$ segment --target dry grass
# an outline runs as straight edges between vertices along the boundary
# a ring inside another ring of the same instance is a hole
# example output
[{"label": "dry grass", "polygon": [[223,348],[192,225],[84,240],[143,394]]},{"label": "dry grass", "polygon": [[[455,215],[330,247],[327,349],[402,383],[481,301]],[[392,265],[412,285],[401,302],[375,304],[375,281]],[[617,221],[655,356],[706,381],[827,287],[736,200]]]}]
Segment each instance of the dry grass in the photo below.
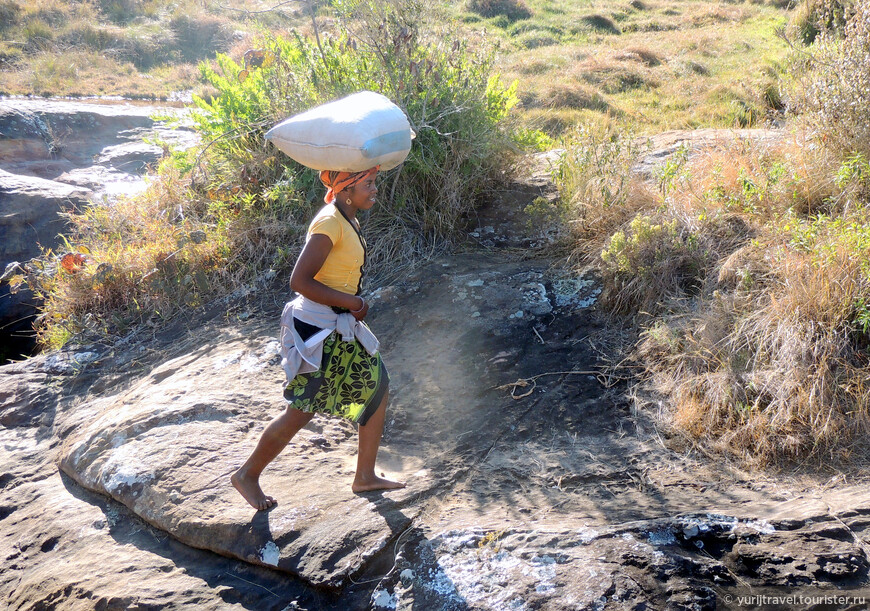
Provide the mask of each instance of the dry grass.
[{"label": "dry grass", "polygon": [[107,334],[120,334],[154,316],[168,318],[181,309],[201,304],[203,295],[212,293],[221,275],[213,273],[221,266],[225,245],[214,227],[192,219],[177,216],[189,194],[179,181],[156,181],[144,196],[119,200],[111,206],[88,206],[67,216],[72,228],[67,240],[76,245],[74,251],[84,255],[77,265],[65,268],[48,256],[39,280],[30,284],[46,293],[51,293],[40,316],[41,342],[49,346],[62,345],[67,338],[88,329],[98,329]]},{"label": "dry grass", "polygon": [[[578,3],[567,0],[468,0],[453,5],[473,35],[485,29],[502,40],[501,71],[506,82],[520,78],[520,97],[527,102],[517,113],[531,128],[544,125],[548,133],[558,136],[579,120],[610,115],[626,123],[637,122],[647,133],[680,127],[748,125],[763,121],[778,105],[768,102],[772,79],[763,70],[780,62],[787,47],[773,35],[774,26],[785,24],[788,15],[780,3],[726,4],[710,1],[665,0],[613,3],[600,0]],[[246,12],[269,8],[260,0],[246,0],[228,5],[217,0],[184,0],[171,4],[166,0],[97,0],[72,4],[61,0],[0,0],[0,28],[5,42],[0,50],[0,94],[108,94],[163,98],[173,91],[195,89],[199,84],[196,74],[166,83],[159,80],[174,66],[188,66],[228,49],[262,28],[277,32],[308,28],[308,14],[293,3],[265,13]],[[97,53],[122,65],[133,64],[136,73],[111,71],[106,75],[80,67],[75,78],[41,78],[39,91],[34,91],[31,75],[45,70],[47,64],[63,62],[68,51]],[[568,89],[584,88],[579,95],[553,95],[556,83],[564,83]],[[329,5],[319,7],[319,17],[324,27],[331,18]],[[715,91],[716,83],[734,83],[724,97]],[[113,88],[109,75],[118,77]]]},{"label": "dry grass", "polygon": [[870,164],[852,159],[866,170],[844,172],[841,155],[799,129],[777,143],[757,144],[738,141],[694,153],[672,156],[650,183],[624,179],[643,150],[617,132],[590,129],[574,134],[561,176],[564,192],[571,195],[578,261],[600,268],[605,286],[601,302],[615,314],[628,315],[644,330],[633,359],[646,370],[645,385],[666,397],[662,426],[701,447],[735,455],[748,465],[767,466],[798,462],[817,464],[848,460],[870,430],[870,222],[867,194]]},{"label": "dry grass", "polygon": [[[845,252],[822,267],[815,265],[812,256],[781,247],[772,267],[761,249],[749,255],[764,272],[751,286],[741,281],[733,291],[722,290],[704,302],[699,312],[664,321],[656,332],[648,332],[638,351],[661,389],[671,396],[671,424],[703,443],[760,465],[776,461],[806,460],[822,462],[844,458],[843,452],[868,433],[868,401],[866,335],[856,334],[854,319],[856,299],[869,290],[865,271]],[[748,267],[743,267],[744,278],[752,277]]]}]

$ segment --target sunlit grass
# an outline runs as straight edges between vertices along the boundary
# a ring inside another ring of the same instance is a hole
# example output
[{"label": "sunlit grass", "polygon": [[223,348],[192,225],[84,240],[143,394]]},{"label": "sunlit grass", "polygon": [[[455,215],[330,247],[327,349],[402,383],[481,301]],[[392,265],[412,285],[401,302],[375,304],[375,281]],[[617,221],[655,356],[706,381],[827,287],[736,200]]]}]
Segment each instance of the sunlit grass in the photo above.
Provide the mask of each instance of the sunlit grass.
[{"label": "sunlit grass", "polygon": [[[501,58],[500,67],[507,78],[519,78],[525,114],[538,121],[541,107],[556,82],[572,88],[595,87],[604,101],[599,110],[635,123],[642,132],[650,133],[677,128],[746,126],[763,122],[766,111],[764,93],[786,55],[787,45],[776,36],[775,29],[786,24],[789,12],[779,7],[756,4],[727,4],[697,1],[633,3],[645,8],[635,9],[630,3],[589,2],[529,3],[534,15],[525,27],[552,27],[564,31],[560,44],[524,50],[502,29],[503,44],[507,47]],[[565,24],[579,24],[587,17],[610,17],[622,33],[598,33]],[[728,92],[716,88],[727,83]]]},{"label": "sunlit grass", "polygon": [[200,60],[213,58],[216,52],[226,52],[264,27],[283,30],[306,24],[308,13],[289,6],[266,13],[255,13],[271,6],[259,0],[225,3],[209,0],[95,0],[91,2],[69,2],[62,0],[0,0],[0,95],[113,95],[143,98],[165,98],[175,91],[195,89],[199,83],[199,73],[194,68]]},{"label": "sunlit grass", "polygon": [[[702,0],[549,1],[541,0],[458,0],[448,3],[470,30],[485,30],[500,44],[499,69],[507,82],[518,78],[523,105],[516,112],[530,127],[542,126],[556,137],[578,120],[595,113],[638,123],[640,131],[650,133],[675,128],[747,126],[761,124],[770,110],[765,94],[774,84],[787,47],[775,34],[775,28],[786,24],[790,14],[780,2],[724,3]],[[268,13],[246,14],[242,10],[260,11],[273,5],[255,0],[226,4],[214,0],[171,3],[164,1],[101,0],[93,3],[69,3],[58,0],[21,0],[14,6],[5,1],[0,9],[6,18],[0,28],[6,41],[0,64],[0,94],[107,94],[162,98],[174,91],[196,89],[199,76],[187,67],[219,50],[239,57],[248,47],[240,48],[260,28],[287,30],[308,27],[308,12],[290,5]],[[93,69],[77,65],[69,69],[68,53],[91,51],[120,66],[135,65],[137,74],[118,71],[110,61],[96,61]],[[519,6],[528,10],[528,18],[519,18],[507,8]],[[477,6],[496,11],[486,18],[473,10]],[[329,20],[328,7],[320,7],[320,20]],[[115,76],[115,84],[100,73],[105,69]]]}]

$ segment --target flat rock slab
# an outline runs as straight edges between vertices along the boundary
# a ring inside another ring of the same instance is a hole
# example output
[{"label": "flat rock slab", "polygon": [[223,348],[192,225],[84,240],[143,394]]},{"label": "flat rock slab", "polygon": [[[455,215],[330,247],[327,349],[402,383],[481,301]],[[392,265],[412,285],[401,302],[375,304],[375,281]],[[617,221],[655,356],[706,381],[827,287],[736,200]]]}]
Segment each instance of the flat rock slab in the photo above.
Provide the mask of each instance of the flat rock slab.
[{"label": "flat rock slab", "polygon": [[280,397],[282,374],[277,362],[275,339],[269,335],[255,335],[249,338],[209,343],[193,353],[162,364],[123,393],[85,403],[58,419],[63,445],[60,450],[60,468],[86,488],[111,496],[142,518],[186,544],[293,573],[315,585],[337,587],[407,527],[416,514],[407,508],[407,500],[425,492],[422,482],[400,491],[355,495],[350,490],[356,449],[356,436],[350,423],[317,419],[293,441],[294,451],[284,454],[263,477],[263,487],[279,499],[279,505],[269,512],[255,512],[229,484],[229,476],[251,452],[266,420],[284,408]]},{"label": "flat rock slab", "polygon": [[[842,519],[823,514],[804,519],[773,521],[746,519],[709,513],[630,522],[614,526],[590,527],[573,523],[569,517],[561,527],[524,528],[515,524],[488,528],[458,528],[437,532],[422,530],[406,543],[393,572],[381,582],[372,597],[372,608],[468,610],[510,609],[596,609],[683,608],[712,609],[727,608],[738,596],[764,592],[785,595],[835,595],[870,600],[870,588],[863,586],[868,572],[868,559],[858,533],[865,533],[870,507],[846,513]],[[867,608],[860,605],[835,608]],[[819,581],[830,583],[824,590]]]},{"label": "flat rock slab", "polygon": [[73,184],[88,187],[97,195],[117,195],[121,190],[120,180],[113,180],[110,188],[104,188],[105,177],[96,169],[89,174],[86,170],[95,164],[135,178],[164,155],[164,147],[153,140],[181,149],[188,148],[198,142],[198,136],[191,128],[185,109],[114,101],[79,101],[40,99],[0,99],[0,163],[6,171],[24,176],[32,176],[65,182],[64,174],[77,170]]},{"label": "flat rock slab", "polygon": [[738,144],[747,144],[760,148],[776,146],[785,140],[786,136],[783,130],[755,128],[749,129],[722,129],[706,128],[694,130],[674,130],[657,134],[648,139],[649,151],[638,162],[633,169],[634,173],[647,180],[652,179],[661,168],[674,154],[683,151],[689,156],[723,147]]}]

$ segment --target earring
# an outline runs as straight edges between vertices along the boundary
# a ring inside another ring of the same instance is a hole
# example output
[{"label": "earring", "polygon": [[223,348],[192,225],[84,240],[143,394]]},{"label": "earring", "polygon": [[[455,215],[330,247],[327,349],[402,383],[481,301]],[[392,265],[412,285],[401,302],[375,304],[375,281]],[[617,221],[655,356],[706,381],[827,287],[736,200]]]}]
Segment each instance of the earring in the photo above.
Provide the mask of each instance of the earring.
[{"label": "earring", "polygon": [[347,198],[345,203],[348,205],[350,205],[352,204],[352,200],[349,198]]}]

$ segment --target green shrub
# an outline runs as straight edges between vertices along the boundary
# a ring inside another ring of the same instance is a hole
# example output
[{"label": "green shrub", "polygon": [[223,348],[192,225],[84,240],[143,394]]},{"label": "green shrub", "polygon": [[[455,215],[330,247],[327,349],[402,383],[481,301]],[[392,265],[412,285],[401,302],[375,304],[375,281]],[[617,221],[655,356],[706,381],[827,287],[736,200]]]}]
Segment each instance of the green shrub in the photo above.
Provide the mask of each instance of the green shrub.
[{"label": "green shrub", "polygon": [[[219,71],[203,65],[203,75],[220,93],[211,104],[197,101],[203,112],[197,120],[205,139],[214,139],[210,188],[216,182],[241,185],[257,203],[262,201],[262,187],[289,180],[310,201],[321,193],[314,177],[286,157],[263,144],[262,134],[275,122],[317,104],[363,89],[379,91],[394,101],[407,113],[417,137],[405,165],[383,176],[381,202],[368,224],[383,229],[387,238],[383,246],[396,245],[396,231],[403,235],[402,243],[412,252],[420,252],[452,238],[497,164],[498,154],[508,140],[500,125],[516,101],[515,86],[505,89],[492,74],[492,53],[474,50],[454,33],[442,31],[432,36],[420,31],[414,19],[420,12],[410,11],[406,16],[397,11],[387,14],[382,27],[361,26],[359,39],[351,34],[325,38],[321,43],[299,37],[267,39],[264,52],[270,61],[257,68],[238,65],[224,55],[218,57]],[[375,19],[383,8],[358,7],[345,32],[353,32],[351,24]],[[375,238],[372,258],[378,258]]]},{"label": "green shrub", "polygon": [[703,279],[703,274],[708,264],[706,254],[697,237],[688,229],[679,225],[677,219],[657,220],[647,215],[639,215],[625,228],[614,233],[601,253],[605,288],[602,298],[614,312],[624,314],[655,313],[666,308],[667,301],[672,298],[681,297],[698,289]]},{"label": "green shrub", "polygon": [[799,108],[806,111],[811,122],[820,134],[824,134],[827,144],[841,150],[844,157],[858,152],[870,157],[870,123],[867,119],[867,110],[870,105],[870,6],[866,4],[858,10],[845,27],[843,40],[827,32],[820,37],[811,63],[805,91],[800,93],[798,99]]}]

